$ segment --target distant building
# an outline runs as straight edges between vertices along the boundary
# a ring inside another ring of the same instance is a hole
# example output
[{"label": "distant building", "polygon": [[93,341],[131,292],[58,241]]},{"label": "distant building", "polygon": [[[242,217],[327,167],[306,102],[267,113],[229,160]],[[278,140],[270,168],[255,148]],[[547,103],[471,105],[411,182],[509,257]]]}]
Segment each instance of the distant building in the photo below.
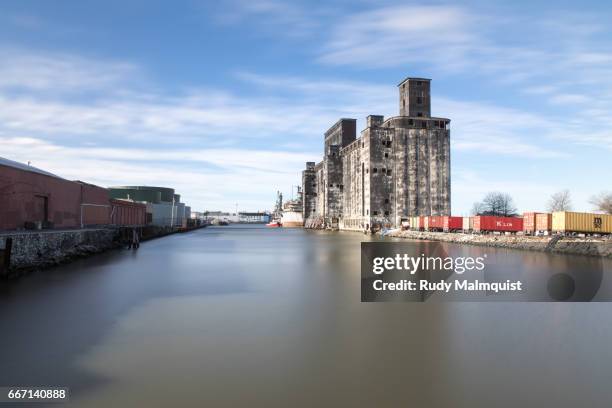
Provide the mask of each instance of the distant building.
[{"label": "distant building", "polygon": [[109,194],[114,199],[123,199],[146,204],[147,210],[150,219],[149,222],[151,225],[171,227],[186,227],[188,219],[191,219],[191,208],[180,201],[180,195],[175,193],[174,189],[166,187],[144,186],[117,186],[115,187],[109,187]]},{"label": "distant building", "polygon": [[385,119],[381,115],[368,115],[366,127],[357,139],[355,119],[341,119],[324,134],[324,158],[320,163],[308,162],[302,174],[303,203],[303,216],[306,227],[336,227],[341,229],[362,230],[399,226],[402,220],[419,215],[450,215],[450,119],[431,117],[430,79],[420,78],[407,78],[399,84],[400,116]]},{"label": "distant building", "polygon": [[270,220],[270,214],[265,212],[239,212],[239,223],[268,223]]},{"label": "distant building", "polygon": [[219,211],[204,211],[204,217],[209,221],[213,222],[222,221],[231,223],[235,223],[239,222],[239,215],[236,213],[227,212]]}]

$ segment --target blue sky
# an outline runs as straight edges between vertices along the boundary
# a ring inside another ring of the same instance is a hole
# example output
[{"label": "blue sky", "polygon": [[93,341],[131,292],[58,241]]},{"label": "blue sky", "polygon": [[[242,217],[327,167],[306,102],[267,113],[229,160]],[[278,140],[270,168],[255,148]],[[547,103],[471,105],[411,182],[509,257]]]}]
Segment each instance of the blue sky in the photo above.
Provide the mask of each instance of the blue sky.
[{"label": "blue sky", "polygon": [[304,162],[321,160],[323,132],[340,117],[355,117],[361,130],[367,114],[398,115],[397,83],[408,75],[432,78],[432,114],[451,118],[452,178],[452,213],[464,214],[488,191],[510,192],[520,211],[543,210],[551,193],[569,188],[575,210],[591,210],[588,198],[612,187],[612,7],[604,2],[383,2],[379,1],[299,2],[229,0],[222,2],[192,1],[157,2],[153,1],[91,2],[3,1],[0,7],[0,156],[34,165],[70,179],[80,179],[102,185],[149,184],[175,187],[192,209],[266,209],[272,207],[277,188],[291,196],[291,186],[299,183]]}]

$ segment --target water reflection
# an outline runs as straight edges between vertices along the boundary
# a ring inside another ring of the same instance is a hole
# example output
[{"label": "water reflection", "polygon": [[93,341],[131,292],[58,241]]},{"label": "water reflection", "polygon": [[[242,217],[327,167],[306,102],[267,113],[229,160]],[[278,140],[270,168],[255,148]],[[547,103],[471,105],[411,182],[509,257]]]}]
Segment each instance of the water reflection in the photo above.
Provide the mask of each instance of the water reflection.
[{"label": "water reflection", "polygon": [[[590,406],[607,406],[612,396],[606,380],[610,375],[611,314],[607,303],[386,303],[360,303],[359,247],[364,235],[260,228],[218,227],[146,242],[137,253],[112,252],[29,277],[2,289],[0,300],[1,360],[0,384],[72,385],[72,406],[305,406],[496,406],[539,405],[574,406],[587,400]],[[551,274],[582,258],[509,251],[529,271]],[[484,249],[449,245],[444,248],[449,253],[476,256]],[[604,270],[610,271],[609,261],[605,261]]]}]

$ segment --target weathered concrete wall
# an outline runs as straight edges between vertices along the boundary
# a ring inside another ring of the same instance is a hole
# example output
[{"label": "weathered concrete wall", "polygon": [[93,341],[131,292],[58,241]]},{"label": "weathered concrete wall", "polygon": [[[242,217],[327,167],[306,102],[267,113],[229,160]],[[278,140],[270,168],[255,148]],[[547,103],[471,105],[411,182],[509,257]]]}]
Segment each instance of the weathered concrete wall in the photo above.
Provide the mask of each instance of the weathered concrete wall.
[{"label": "weathered concrete wall", "polygon": [[87,229],[83,230],[49,231],[14,233],[5,233],[0,236],[0,247],[4,248],[6,239],[10,237],[13,241],[10,263],[10,274],[56,265],[70,260],[74,258],[104,251],[119,245],[119,229]]},{"label": "weathered concrete wall", "polygon": [[306,169],[302,173],[302,188],[303,196],[302,198],[303,202],[302,215],[304,221],[313,216],[316,211],[317,202],[316,189],[316,185],[315,162],[306,162]]},{"label": "weathered concrete wall", "polygon": [[330,146],[338,146],[342,148],[353,142],[356,138],[356,119],[343,118],[339,120],[326,131],[324,137],[324,156],[330,154]]},{"label": "weathered concrete wall", "polygon": [[362,158],[361,140],[357,140],[346,147],[341,151],[342,164],[343,168],[343,195],[342,199],[343,211],[343,215],[339,226],[341,229],[362,230],[365,228],[365,224],[364,181],[366,173],[364,160]]},{"label": "weathered concrete wall", "polygon": [[[356,119],[341,119],[325,132],[324,143],[324,156],[322,161],[315,166],[312,172],[304,173],[302,183],[303,191],[306,192],[308,188],[312,189],[314,184],[314,189],[309,195],[310,201],[304,205],[303,213],[306,227],[337,227],[343,216],[344,179],[343,164],[340,150],[353,142],[356,137]],[[314,176],[314,183],[311,182]]]},{"label": "weathered concrete wall", "polygon": [[431,116],[430,79],[420,78],[406,78],[403,82],[398,85],[399,90],[400,116],[413,117],[427,117]]},{"label": "weathered concrete wall", "polygon": [[326,181],[325,187],[324,219],[326,226],[337,226],[339,219],[342,216],[343,176],[342,160],[340,156],[340,146],[334,145],[330,147],[330,153],[326,158],[323,169],[324,173],[324,178]]},{"label": "weathered concrete wall", "polygon": [[[337,218],[340,229],[363,229],[398,226],[407,217],[421,215],[450,215],[450,119],[430,117],[430,80],[419,78],[409,78],[400,84],[400,116],[385,120],[381,115],[370,115],[367,119],[367,127],[363,130],[359,139],[343,134],[352,131],[353,120],[341,119],[325,133],[324,158],[314,169],[316,189],[314,201],[308,205],[316,210],[311,212],[310,218],[317,218],[323,226],[330,226]],[[304,192],[306,187],[303,180]]]}]

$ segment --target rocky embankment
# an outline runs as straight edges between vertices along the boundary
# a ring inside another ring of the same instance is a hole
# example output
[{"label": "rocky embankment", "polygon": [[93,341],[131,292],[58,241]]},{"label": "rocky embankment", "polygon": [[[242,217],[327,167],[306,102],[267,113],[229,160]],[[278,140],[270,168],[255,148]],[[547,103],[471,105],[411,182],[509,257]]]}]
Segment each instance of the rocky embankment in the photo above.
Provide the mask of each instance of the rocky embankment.
[{"label": "rocky embankment", "polygon": [[586,238],[553,236],[539,237],[516,235],[488,235],[453,233],[431,232],[408,231],[393,231],[386,236],[411,239],[427,240],[493,247],[548,252],[606,257],[612,257],[612,238]]}]

